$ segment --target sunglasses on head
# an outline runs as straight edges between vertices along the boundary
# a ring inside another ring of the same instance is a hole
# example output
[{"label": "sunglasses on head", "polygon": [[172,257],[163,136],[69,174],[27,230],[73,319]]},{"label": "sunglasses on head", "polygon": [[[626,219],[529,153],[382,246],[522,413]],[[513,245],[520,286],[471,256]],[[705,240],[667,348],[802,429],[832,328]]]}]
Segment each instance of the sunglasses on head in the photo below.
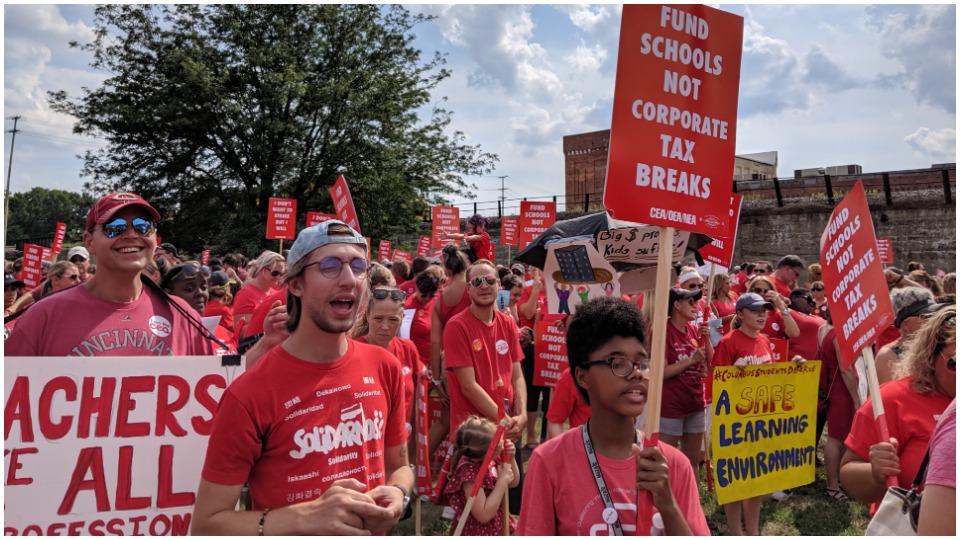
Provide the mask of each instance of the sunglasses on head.
[{"label": "sunglasses on head", "polygon": [[132,226],[134,231],[140,236],[151,236],[155,231],[155,225],[151,220],[144,218],[135,218],[130,222],[121,218],[117,218],[102,225],[102,230],[106,238],[113,239],[125,233],[128,226]]},{"label": "sunglasses on head", "polygon": [[383,300],[389,297],[392,300],[396,302],[403,302],[406,298],[406,292],[396,289],[385,289],[381,288],[372,290],[371,293],[372,297],[376,300]]},{"label": "sunglasses on head", "polygon": [[479,288],[485,283],[489,286],[494,286],[497,282],[497,277],[491,274],[484,276],[478,276],[472,279],[469,283],[475,288]]}]

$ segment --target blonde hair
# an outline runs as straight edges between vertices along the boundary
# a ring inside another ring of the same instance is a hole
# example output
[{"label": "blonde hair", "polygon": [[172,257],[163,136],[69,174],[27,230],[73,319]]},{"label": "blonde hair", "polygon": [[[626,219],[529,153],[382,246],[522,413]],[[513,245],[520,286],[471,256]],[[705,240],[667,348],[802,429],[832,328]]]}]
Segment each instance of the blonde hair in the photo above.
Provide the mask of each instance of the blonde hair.
[{"label": "blonde hair", "polygon": [[277,262],[284,262],[285,260],[282,255],[269,250],[262,253],[256,260],[252,262],[253,268],[251,276],[255,278],[265,269],[271,266]]},{"label": "blonde hair", "polygon": [[758,282],[762,282],[768,286],[772,290],[776,292],[777,289],[772,280],[766,275],[758,275],[750,279],[746,286],[745,292],[751,292]]},{"label": "blonde hair", "polygon": [[477,460],[482,460],[490,446],[497,427],[492,421],[475,415],[471,415],[459,425],[456,433],[454,449],[451,460],[450,471],[455,471],[462,458]]},{"label": "blonde hair", "polygon": [[79,271],[75,264],[69,261],[58,261],[50,266],[47,273],[47,277],[43,283],[40,294],[40,298],[44,298],[53,292],[53,288],[52,277],[62,278],[71,268],[75,271]]},{"label": "blonde hair", "polygon": [[369,333],[369,315],[373,307],[375,302],[392,302],[397,305],[398,309],[402,316],[404,307],[404,303],[395,301],[389,296],[380,300],[375,299],[372,293],[374,289],[399,290],[392,287],[379,286],[370,289],[368,302],[364,313],[358,317],[351,331],[351,338],[354,339],[365,336]]},{"label": "blonde hair", "polygon": [[[728,283],[732,280],[729,275],[725,273],[718,273],[720,274],[715,274],[712,288],[707,299],[708,308],[714,300],[718,299],[724,284]],[[727,297],[723,300],[731,300],[729,293],[728,292]]]},{"label": "blonde hair", "polygon": [[368,283],[371,290],[378,287],[386,286],[392,288],[396,287],[396,280],[394,274],[385,266],[376,262],[371,262],[367,275]]},{"label": "blonde hair", "polygon": [[956,343],[956,306],[952,305],[942,309],[926,320],[923,324],[908,340],[904,346],[906,350],[904,356],[894,365],[894,374],[896,378],[912,377],[911,388],[919,394],[924,395],[938,391],[936,380],[936,365],[937,357],[945,347]]}]

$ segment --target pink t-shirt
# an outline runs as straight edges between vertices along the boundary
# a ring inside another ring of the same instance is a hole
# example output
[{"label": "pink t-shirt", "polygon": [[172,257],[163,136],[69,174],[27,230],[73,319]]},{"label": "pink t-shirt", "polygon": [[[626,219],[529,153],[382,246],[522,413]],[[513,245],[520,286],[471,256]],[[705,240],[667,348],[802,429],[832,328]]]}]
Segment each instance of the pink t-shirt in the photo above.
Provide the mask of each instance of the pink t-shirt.
[{"label": "pink t-shirt", "polygon": [[[698,366],[694,365],[678,375],[663,380],[661,410],[661,418],[678,419],[697,413],[702,413],[705,407],[703,381]],[[691,322],[684,325],[684,331],[678,330],[669,320],[667,324],[666,349],[667,365],[678,363],[681,356],[690,356],[698,348],[703,347],[702,337],[697,326]]]},{"label": "pink t-shirt", "polygon": [[[525,478],[518,530],[520,536],[578,536],[611,535],[612,530],[602,518],[604,505],[589,464],[580,429],[572,429],[537,447],[530,458]],[[694,535],[705,536],[710,534],[700,502],[696,477],[688,459],[676,448],[663,444],[657,444],[668,463],[671,488],[680,511],[685,517]],[[637,510],[636,459],[616,460],[606,458],[598,453],[597,458],[625,534],[636,535]]]},{"label": "pink t-shirt", "polygon": [[5,344],[5,356],[193,356],[214,354],[213,344],[194,326],[187,320],[188,315],[199,325],[200,321],[194,309],[179,297],[171,297],[184,311],[177,311],[157,292],[145,285],[139,299],[124,303],[108,301],[93,295],[83,286],[75,286],[39,301],[20,317]]},{"label": "pink t-shirt", "polygon": [[331,363],[306,362],[291,355],[280,345],[272,349],[225,390],[215,417],[201,477],[216,484],[234,486],[249,481],[253,510],[281,507],[318,498],[338,479],[353,478],[366,485],[367,490],[385,484],[384,450],[404,444],[407,438],[401,383],[401,366],[396,358],[381,348],[349,340],[346,355]]},{"label": "pink t-shirt", "polygon": [[569,419],[571,429],[578,427],[583,424],[589,419],[591,412],[590,408],[577,388],[569,368],[562,372],[552,393],[548,410],[546,416],[548,421],[558,424],[562,423]]},{"label": "pink t-shirt", "polygon": [[[523,354],[519,341],[519,330],[512,317],[495,310],[493,322],[488,325],[479,320],[468,308],[450,319],[443,330],[444,365],[447,370],[463,367],[473,368],[477,383],[499,406],[500,398],[497,382],[502,380],[507,397],[512,403],[514,392],[512,381],[513,364],[521,362]],[[461,422],[471,415],[479,415],[479,411],[465,398],[455,374],[448,376],[450,407],[451,434],[455,434]]]},{"label": "pink t-shirt", "polygon": [[249,315],[253,313],[255,308],[263,301],[268,294],[252,283],[241,288],[237,293],[234,299],[233,307],[235,316]]},{"label": "pink t-shirt", "polygon": [[929,449],[930,455],[925,484],[930,485],[937,485],[956,489],[956,399],[954,399],[942,415],[930,438]]}]

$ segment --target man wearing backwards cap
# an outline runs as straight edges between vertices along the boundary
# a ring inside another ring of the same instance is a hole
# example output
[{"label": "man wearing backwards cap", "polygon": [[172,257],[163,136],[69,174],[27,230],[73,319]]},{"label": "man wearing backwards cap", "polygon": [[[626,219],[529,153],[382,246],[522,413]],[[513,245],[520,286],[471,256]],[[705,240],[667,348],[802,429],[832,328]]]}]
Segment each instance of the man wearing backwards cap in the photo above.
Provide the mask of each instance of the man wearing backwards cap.
[{"label": "man wearing backwards cap", "polygon": [[[225,390],[214,421],[193,516],[192,534],[205,535],[337,535],[387,531],[398,522],[413,485],[413,474],[408,464],[402,375],[399,360],[384,349],[350,340],[347,336],[366,291],[368,266],[365,239],[341,221],[331,220],[302,230],[289,253],[286,281],[289,337],[264,355],[257,363]],[[248,512],[233,510],[245,482],[250,482],[251,506]]]},{"label": "man wearing backwards cap", "polygon": [[[141,282],[141,272],[152,258],[156,245],[156,223],[159,213],[142,198],[132,193],[118,192],[101,197],[89,211],[83,236],[84,254],[96,256],[98,272],[85,283],[43,299],[23,315],[5,344],[7,356],[129,356],[210,355],[214,348],[201,331],[202,326],[192,310],[182,299],[169,297]],[[81,252],[71,250],[70,255],[77,257]]]}]

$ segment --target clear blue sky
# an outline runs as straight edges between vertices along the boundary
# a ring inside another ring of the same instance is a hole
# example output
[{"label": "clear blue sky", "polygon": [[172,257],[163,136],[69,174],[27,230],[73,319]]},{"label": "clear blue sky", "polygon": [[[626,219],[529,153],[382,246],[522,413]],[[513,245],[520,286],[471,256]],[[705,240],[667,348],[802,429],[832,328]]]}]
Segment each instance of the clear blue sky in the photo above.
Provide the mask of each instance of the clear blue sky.
[{"label": "clear blue sky", "polygon": [[[807,6],[719,5],[745,19],[737,140],[737,153],[779,151],[779,176],[791,177],[794,169],[860,163],[866,172],[930,167],[932,163],[956,162],[956,7],[951,5],[811,5]],[[417,29],[418,45],[426,52],[437,50],[447,53],[453,76],[439,87],[436,98],[448,97],[447,107],[455,112],[452,128],[464,132],[469,141],[501,156],[495,176],[507,175],[508,198],[564,194],[562,136],[609,128],[620,21],[620,5],[463,5],[411,6],[439,17]],[[90,41],[93,6],[9,5],[4,7],[4,116],[22,115],[15,149],[11,188],[15,193],[39,186],[79,191],[83,183],[77,154],[103,146],[101,141],[72,135],[70,118],[51,112],[46,103],[46,92],[61,89],[78,96],[81,87],[95,87],[105,76],[89,69],[90,54],[68,47],[69,40]],[[478,186],[477,201],[498,199],[499,178],[467,178]],[[11,135],[4,134],[4,169]]]}]

